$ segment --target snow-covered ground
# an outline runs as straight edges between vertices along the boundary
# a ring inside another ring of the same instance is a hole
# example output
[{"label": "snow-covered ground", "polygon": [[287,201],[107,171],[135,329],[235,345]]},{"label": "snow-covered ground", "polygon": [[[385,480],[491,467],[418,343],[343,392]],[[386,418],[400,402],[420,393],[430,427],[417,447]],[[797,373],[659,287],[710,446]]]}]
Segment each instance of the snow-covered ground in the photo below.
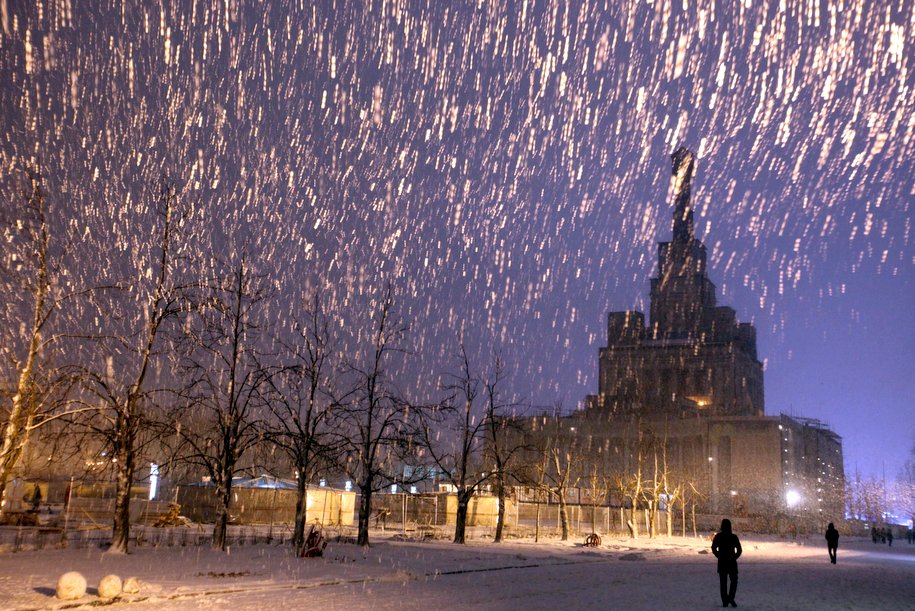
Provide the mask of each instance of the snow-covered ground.
[{"label": "snow-covered ground", "polygon": [[[707,553],[707,540],[690,538],[630,539],[605,537],[600,548],[585,548],[580,543],[512,541],[497,545],[477,539],[462,547],[441,541],[412,542],[375,532],[373,546],[366,550],[347,543],[331,543],[322,559],[296,559],[287,548],[274,545],[235,546],[227,555],[203,547],[137,547],[129,556],[109,556],[96,549],[51,549],[0,554],[0,609],[33,609],[88,608],[99,600],[94,589],[103,575],[138,576],[143,584],[140,594],[127,595],[109,607],[119,609],[274,609],[343,609],[703,609],[720,608],[714,557]],[[745,535],[737,599],[742,609],[915,609],[915,547],[899,540],[892,548],[862,539],[842,539],[837,566],[829,563],[822,537],[791,541]],[[72,569],[85,574],[90,592],[75,604],[53,598],[57,576]]]}]

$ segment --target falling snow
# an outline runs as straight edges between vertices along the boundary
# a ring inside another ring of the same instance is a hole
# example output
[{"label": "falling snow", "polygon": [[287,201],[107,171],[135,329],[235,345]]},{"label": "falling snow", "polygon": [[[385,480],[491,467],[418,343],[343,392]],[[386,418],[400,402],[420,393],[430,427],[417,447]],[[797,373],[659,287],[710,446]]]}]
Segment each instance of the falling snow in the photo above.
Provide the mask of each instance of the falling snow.
[{"label": "falling snow", "polygon": [[[647,280],[653,273],[655,243],[671,231],[667,155],[682,144],[700,156],[693,195],[699,236],[710,247],[710,269],[723,297],[759,328],[765,358],[785,364],[799,332],[827,315],[840,327],[857,324],[857,305],[842,296],[859,278],[913,294],[912,171],[915,131],[912,59],[915,13],[911,1],[647,1],[518,2],[288,1],[256,3],[204,0],[148,8],[134,3],[0,0],[0,179],[4,207],[17,196],[23,164],[39,162],[70,254],[62,260],[62,281],[77,286],[148,275],[149,228],[156,215],[147,191],[163,173],[178,181],[194,206],[188,251],[230,259],[243,252],[278,288],[270,316],[286,329],[301,298],[316,287],[324,291],[352,348],[369,328],[360,322],[389,279],[393,281],[414,356],[404,362],[403,386],[416,393],[428,393],[463,335],[480,356],[500,347],[513,370],[514,392],[537,405],[561,397],[572,406],[596,387],[596,348],[603,343],[606,310],[645,306]],[[105,327],[90,303],[61,313],[62,325]],[[12,283],[2,289],[4,321],[16,320],[18,293]],[[19,325],[3,322],[0,359],[6,361]],[[16,242],[7,234],[1,254],[5,264],[16,261]]]}]

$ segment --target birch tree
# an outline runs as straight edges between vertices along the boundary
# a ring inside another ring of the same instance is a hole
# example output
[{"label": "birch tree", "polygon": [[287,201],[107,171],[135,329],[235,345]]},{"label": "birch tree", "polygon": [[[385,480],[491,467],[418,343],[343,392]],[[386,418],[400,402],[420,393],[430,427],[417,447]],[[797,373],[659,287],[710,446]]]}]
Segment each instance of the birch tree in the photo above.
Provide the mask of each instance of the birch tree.
[{"label": "birch tree", "polygon": [[28,166],[25,171],[25,185],[14,179],[12,192],[5,194],[13,201],[0,214],[0,241],[5,245],[0,260],[0,282],[7,296],[0,305],[3,334],[0,338],[0,379],[12,383],[6,388],[0,387],[0,426],[3,432],[0,447],[0,513],[7,509],[6,488],[32,434],[50,422],[92,410],[82,405],[75,390],[78,377],[63,357],[62,344],[80,340],[79,336],[61,322],[60,310],[68,305],[68,312],[101,287],[81,287],[64,266],[68,240],[60,223],[62,212],[46,200],[44,180],[39,170]]}]

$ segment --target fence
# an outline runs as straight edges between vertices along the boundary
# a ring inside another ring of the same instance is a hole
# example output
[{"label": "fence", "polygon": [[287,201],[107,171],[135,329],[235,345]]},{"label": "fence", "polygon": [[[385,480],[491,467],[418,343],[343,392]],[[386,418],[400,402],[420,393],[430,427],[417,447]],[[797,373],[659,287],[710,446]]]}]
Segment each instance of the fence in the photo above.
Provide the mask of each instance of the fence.
[{"label": "fence", "polygon": [[[101,548],[111,543],[111,532],[109,524],[106,528],[70,528],[25,526],[21,527],[0,526],[0,552],[16,552],[28,550],[55,548]],[[158,528],[136,524],[130,528],[131,546],[170,547],[198,546],[209,545],[212,539],[212,526],[199,524],[188,527],[178,527]],[[286,545],[291,543],[293,529],[286,527],[260,526],[229,526],[227,534],[227,544],[232,547],[245,545],[264,544]]]},{"label": "fence", "polygon": [[[236,488],[231,491],[230,522],[248,524],[294,524],[297,490],[257,488]],[[306,522],[324,525],[352,526],[355,506],[355,493],[320,487],[306,489]],[[215,521],[217,507],[214,487],[182,486],[176,490],[175,498],[182,508],[182,514],[193,521],[210,523]]]}]

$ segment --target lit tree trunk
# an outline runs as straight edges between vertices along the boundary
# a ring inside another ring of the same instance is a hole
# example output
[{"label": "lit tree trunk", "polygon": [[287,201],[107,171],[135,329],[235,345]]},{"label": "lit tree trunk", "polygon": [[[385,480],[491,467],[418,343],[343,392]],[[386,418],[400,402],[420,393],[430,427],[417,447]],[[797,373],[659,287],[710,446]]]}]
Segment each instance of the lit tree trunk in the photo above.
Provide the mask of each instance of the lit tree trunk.
[{"label": "lit tree trunk", "polygon": [[654,538],[657,534],[657,528],[656,526],[658,510],[658,505],[656,501],[652,500],[648,502],[647,514],[648,522],[647,527],[650,538]]},{"label": "lit tree trunk", "polygon": [[672,527],[673,529],[672,517],[674,509],[673,505],[669,503],[667,507],[667,534],[668,538],[672,538]]},{"label": "lit tree trunk", "polygon": [[638,502],[637,501],[637,497],[632,497],[631,504],[627,525],[629,529],[631,537],[635,539],[639,538],[638,520],[636,515]]},{"label": "lit tree trunk", "polygon": [[[13,408],[4,431],[3,444],[0,450],[0,516],[7,505],[5,495],[7,484],[11,475],[28,440],[28,430],[27,423],[29,415],[33,408],[25,407],[26,400],[21,397],[21,389],[13,398]],[[24,374],[20,376],[20,389],[23,377],[29,377]]]},{"label": "lit tree trunk", "polygon": [[301,468],[297,470],[297,490],[295,512],[295,521],[293,539],[293,543],[296,550],[299,550],[304,544],[305,532],[305,525],[307,518],[307,483],[305,470]]},{"label": "lit tree trunk", "polygon": [[562,487],[557,490],[559,501],[559,507],[561,531],[561,540],[566,542],[569,538],[569,527],[568,510],[565,495],[565,491]]},{"label": "lit tree trunk", "polygon": [[0,450],[0,516],[5,506],[4,499],[7,483],[27,441],[28,435],[28,423],[36,408],[32,379],[41,345],[41,330],[52,312],[46,312],[46,305],[50,284],[48,262],[49,235],[44,212],[44,201],[39,177],[30,174],[31,190],[28,203],[37,216],[37,232],[33,239],[36,247],[37,266],[34,290],[35,299],[27,353],[20,371],[15,394],[12,398],[12,407],[4,430],[2,446]]},{"label": "lit tree trunk", "polygon": [[686,535],[686,526],[687,522],[686,515],[686,504],[685,499],[681,503],[681,517],[682,521],[681,528],[682,535],[685,539]]}]

